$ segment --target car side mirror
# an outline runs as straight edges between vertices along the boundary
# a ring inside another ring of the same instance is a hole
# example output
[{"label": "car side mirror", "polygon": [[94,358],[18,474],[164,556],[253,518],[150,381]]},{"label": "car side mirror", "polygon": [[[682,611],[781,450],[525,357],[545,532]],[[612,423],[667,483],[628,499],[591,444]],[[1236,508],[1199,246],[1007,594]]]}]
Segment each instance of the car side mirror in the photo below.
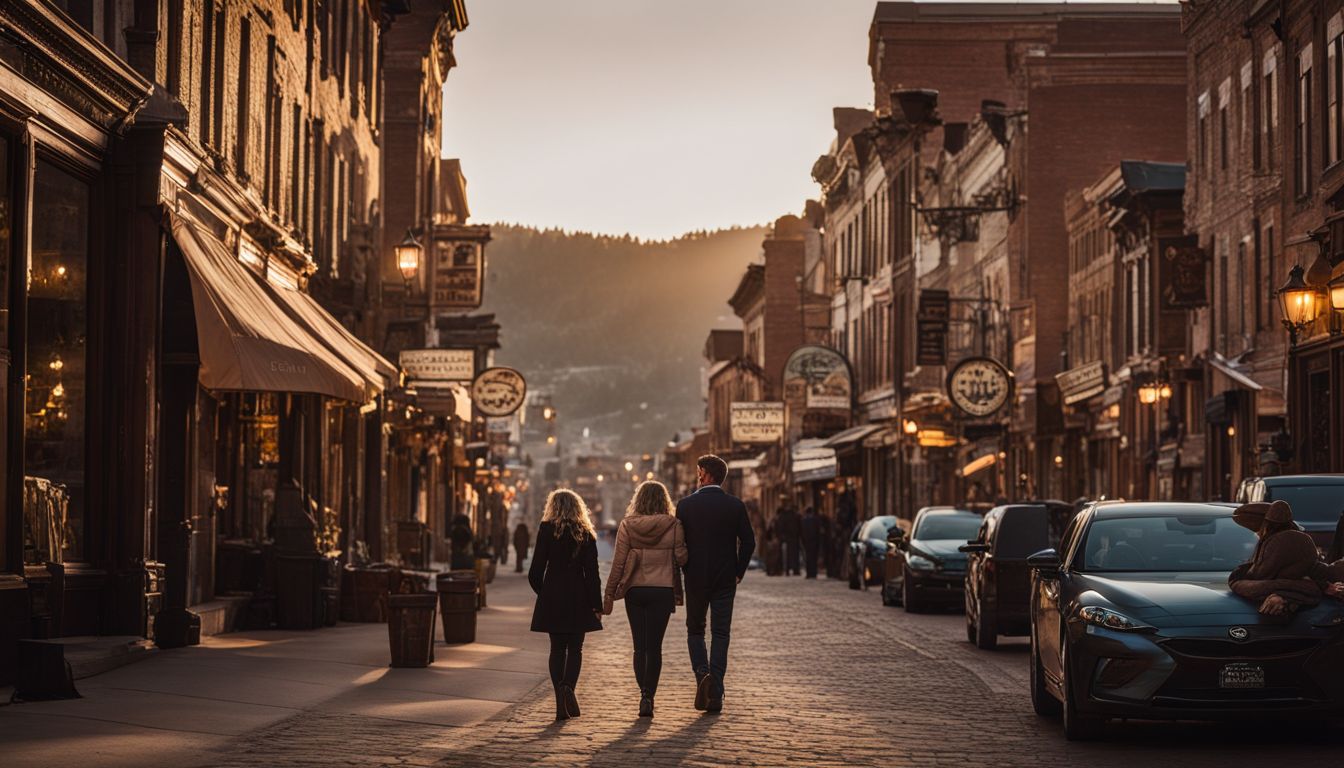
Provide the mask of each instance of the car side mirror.
[{"label": "car side mirror", "polygon": [[958,547],[958,551],[964,553],[985,553],[989,551],[989,545],[985,543],[975,542],[969,542]]},{"label": "car side mirror", "polygon": [[1052,548],[1043,550],[1031,555],[1027,559],[1027,565],[1034,570],[1043,571],[1058,571],[1061,566],[1061,561],[1057,550]]}]

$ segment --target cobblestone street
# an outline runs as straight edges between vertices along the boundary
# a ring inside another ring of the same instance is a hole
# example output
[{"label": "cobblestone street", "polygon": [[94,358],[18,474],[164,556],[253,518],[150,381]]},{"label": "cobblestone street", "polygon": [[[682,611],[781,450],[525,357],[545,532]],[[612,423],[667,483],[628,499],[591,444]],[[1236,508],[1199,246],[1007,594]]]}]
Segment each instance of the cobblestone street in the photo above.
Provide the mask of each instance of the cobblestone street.
[{"label": "cobblestone street", "polygon": [[620,604],[603,631],[589,635],[578,693],[584,716],[557,725],[548,682],[509,710],[474,728],[442,729],[306,714],[245,738],[247,764],[468,765],[1056,765],[1218,765],[1258,759],[1277,765],[1287,758],[1331,764],[1339,757],[1339,733],[1275,728],[1266,734],[1203,724],[1112,724],[1106,741],[1082,745],[1066,743],[1058,724],[1035,717],[1027,697],[1027,642],[1009,639],[995,652],[977,651],[966,641],[961,614],[915,615],[880,605],[876,592],[853,592],[837,581],[766,578],[753,572],[739,594],[723,715],[706,717],[691,708],[694,690],[685,659],[679,611],[668,628],[663,678],[653,721],[636,718],[638,697],[629,668],[629,630]]},{"label": "cobblestone street", "polygon": [[[683,612],[674,615],[665,643],[664,673],[654,720],[639,720],[624,610],[620,604],[602,632],[589,635],[578,694],[585,713],[578,719],[555,724],[550,684],[544,681],[545,636],[524,631],[531,598],[520,575],[500,573],[479,644],[441,649],[434,670],[391,670],[350,655],[356,685],[305,699],[307,663],[261,654],[241,669],[290,671],[273,680],[233,674],[238,683],[199,679],[192,695],[173,694],[168,706],[193,709],[212,697],[226,700],[227,710],[197,709],[192,732],[157,730],[135,714],[142,678],[158,664],[184,664],[178,651],[119,672],[75,702],[26,704],[0,708],[0,738],[16,746],[17,766],[45,764],[32,734],[47,728],[86,745],[95,765],[139,765],[152,753],[183,766],[277,766],[754,765],[773,766],[962,765],[1219,766],[1259,759],[1266,764],[1336,764],[1340,730],[1272,727],[1262,734],[1245,728],[1199,724],[1113,724],[1099,744],[1066,743],[1057,722],[1036,718],[1027,699],[1026,640],[1005,640],[997,652],[980,652],[966,642],[961,614],[916,615],[881,606],[876,593],[851,591],[838,581],[767,578],[753,571],[738,594],[724,712],[716,717],[692,710],[693,687],[684,652]],[[340,658],[341,629],[313,634],[328,658]],[[217,738],[234,720],[270,719]]]},{"label": "cobblestone street", "polygon": [[653,721],[636,719],[638,697],[629,668],[629,636],[620,605],[603,632],[590,636],[579,692],[583,717],[556,725],[549,685],[496,720],[470,732],[442,758],[445,766],[567,765],[981,765],[1020,766],[1053,765],[1130,766],[1147,761],[1160,765],[1220,766],[1261,757],[1269,764],[1338,760],[1339,730],[1324,734],[1275,728],[1264,738],[1241,729],[1200,724],[1113,724],[1105,742],[1081,745],[1066,743],[1058,724],[1033,715],[1027,695],[1027,642],[1007,640],[996,653],[979,651],[966,642],[961,614],[919,615],[881,606],[877,593],[850,591],[839,581],[766,578],[754,571],[738,594],[724,713],[704,716],[692,709],[693,685],[683,650],[681,612],[674,616],[665,645],[664,677]]}]

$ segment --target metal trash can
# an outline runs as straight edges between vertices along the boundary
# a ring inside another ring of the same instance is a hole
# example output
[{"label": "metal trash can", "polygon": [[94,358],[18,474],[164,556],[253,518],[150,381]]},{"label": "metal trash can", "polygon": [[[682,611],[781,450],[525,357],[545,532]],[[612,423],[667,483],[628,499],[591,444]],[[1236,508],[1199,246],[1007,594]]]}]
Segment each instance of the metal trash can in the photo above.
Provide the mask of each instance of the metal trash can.
[{"label": "metal trash can", "polygon": [[478,608],[483,608],[487,606],[486,595],[486,586],[488,582],[488,569],[492,561],[490,558],[477,558],[475,562],[475,572],[477,579],[477,586]]},{"label": "metal trash can", "polygon": [[434,659],[433,651],[435,616],[438,601],[436,595],[428,593],[389,595],[388,600],[388,619],[391,667],[427,667]]},{"label": "metal trash can", "polygon": [[448,644],[475,643],[477,603],[477,577],[475,572],[470,570],[457,570],[439,574],[436,579],[443,632],[444,642]]}]

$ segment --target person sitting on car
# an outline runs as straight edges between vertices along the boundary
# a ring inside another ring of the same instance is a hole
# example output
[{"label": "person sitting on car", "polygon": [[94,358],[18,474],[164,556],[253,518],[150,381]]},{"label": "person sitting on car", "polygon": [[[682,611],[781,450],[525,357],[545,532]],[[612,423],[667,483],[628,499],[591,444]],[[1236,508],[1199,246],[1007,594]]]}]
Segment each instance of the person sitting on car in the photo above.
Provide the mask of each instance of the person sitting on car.
[{"label": "person sitting on car", "polygon": [[1278,616],[1290,614],[1303,607],[1310,607],[1319,603],[1322,597],[1322,589],[1312,577],[1318,563],[1317,549],[1310,536],[1297,528],[1293,521],[1291,507],[1282,499],[1270,503],[1256,502],[1245,504],[1235,510],[1232,516],[1235,522],[1256,532],[1259,540],[1250,561],[1239,566],[1229,575],[1229,586],[1234,593],[1246,598],[1260,601],[1259,612],[1266,615]]}]

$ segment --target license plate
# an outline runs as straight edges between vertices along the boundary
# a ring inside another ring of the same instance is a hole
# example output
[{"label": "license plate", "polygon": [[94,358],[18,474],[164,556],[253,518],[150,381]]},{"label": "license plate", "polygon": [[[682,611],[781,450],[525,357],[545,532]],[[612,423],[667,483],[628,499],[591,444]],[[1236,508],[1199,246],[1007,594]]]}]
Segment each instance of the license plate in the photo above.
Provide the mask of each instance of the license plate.
[{"label": "license plate", "polygon": [[1235,663],[1222,666],[1219,677],[1219,687],[1226,689],[1259,689],[1265,687],[1265,674],[1263,666],[1254,664],[1242,663]]}]

